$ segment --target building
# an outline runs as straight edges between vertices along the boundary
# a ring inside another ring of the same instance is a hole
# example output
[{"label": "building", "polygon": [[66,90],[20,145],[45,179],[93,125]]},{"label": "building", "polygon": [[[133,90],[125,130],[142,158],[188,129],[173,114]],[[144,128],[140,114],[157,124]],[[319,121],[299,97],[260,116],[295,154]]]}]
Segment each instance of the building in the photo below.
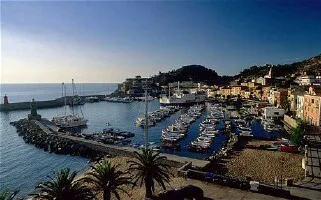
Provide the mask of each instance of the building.
[{"label": "building", "polygon": [[316,126],[320,126],[321,124],[321,90],[320,88],[310,87],[309,90],[309,94],[305,95],[304,96],[304,120],[311,124],[312,125]]},{"label": "building", "polygon": [[321,76],[319,75],[305,75],[301,76],[298,76],[295,81],[297,83],[300,85],[306,86],[313,85],[321,85]]},{"label": "building", "polygon": [[270,93],[271,87],[262,87],[262,95],[261,100],[266,101],[268,101],[268,99],[270,95]]},{"label": "building", "polygon": [[297,108],[296,109],[296,118],[301,119],[303,120],[304,118],[304,95],[297,95],[297,99],[296,104]]},{"label": "building", "polygon": [[137,76],[134,78],[127,78],[123,83],[119,85],[119,91],[125,94],[127,94],[131,96],[143,96],[144,94],[144,89],[147,88],[151,89],[153,84],[152,79],[146,78],[142,78],[141,76]]},{"label": "building", "polygon": [[285,111],[284,109],[275,107],[266,107],[262,109],[262,116],[266,119],[278,119],[283,118]]},{"label": "building", "polygon": [[245,86],[237,85],[239,86],[232,86],[231,91],[231,95],[233,96],[237,96],[242,94],[242,90],[246,90],[248,88]]},{"label": "building", "polygon": [[228,96],[231,96],[232,92],[231,94],[232,89],[228,87],[221,87],[220,90],[221,97],[222,96],[226,98],[228,98]]}]

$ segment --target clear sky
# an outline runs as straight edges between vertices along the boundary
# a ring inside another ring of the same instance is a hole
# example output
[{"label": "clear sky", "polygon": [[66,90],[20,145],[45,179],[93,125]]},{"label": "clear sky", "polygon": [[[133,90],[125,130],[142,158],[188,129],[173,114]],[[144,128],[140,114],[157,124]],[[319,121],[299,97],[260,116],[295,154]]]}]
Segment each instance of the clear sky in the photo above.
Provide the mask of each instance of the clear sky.
[{"label": "clear sky", "polygon": [[89,1],[15,2],[9,1],[1,3],[1,83],[69,82],[73,77],[78,82],[122,82],[125,78],[137,75],[148,76],[155,74],[159,71],[165,72],[189,64],[200,64],[216,70],[219,75],[235,75],[243,69],[253,65],[290,63],[314,56],[321,53],[321,1],[238,1],[193,1],[125,2]]}]

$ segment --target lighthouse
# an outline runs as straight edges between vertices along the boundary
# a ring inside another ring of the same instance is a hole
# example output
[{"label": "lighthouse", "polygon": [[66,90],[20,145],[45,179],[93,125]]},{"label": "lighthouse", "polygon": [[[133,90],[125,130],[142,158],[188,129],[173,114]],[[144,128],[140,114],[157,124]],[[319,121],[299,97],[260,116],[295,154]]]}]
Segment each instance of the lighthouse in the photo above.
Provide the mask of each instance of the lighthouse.
[{"label": "lighthouse", "polygon": [[3,97],[4,101],[3,100],[4,104],[4,105],[8,105],[9,103],[7,95],[5,93],[4,99]]}]

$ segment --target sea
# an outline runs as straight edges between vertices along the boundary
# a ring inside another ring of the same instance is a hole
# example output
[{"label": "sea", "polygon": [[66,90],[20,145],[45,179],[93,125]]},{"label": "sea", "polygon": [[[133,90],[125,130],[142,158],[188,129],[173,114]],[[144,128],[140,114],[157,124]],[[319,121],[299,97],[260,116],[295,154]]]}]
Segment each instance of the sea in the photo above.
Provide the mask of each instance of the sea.
[{"label": "sea", "polygon": [[[53,176],[56,170],[67,167],[82,173],[90,167],[87,159],[78,156],[58,155],[44,151],[24,142],[22,138],[18,136],[15,127],[11,126],[9,123],[26,117],[30,111],[24,110],[22,111],[0,112],[0,186],[4,185],[13,190],[19,189],[19,195],[25,196],[34,190],[35,186],[41,182],[47,180],[47,176]],[[132,140],[132,144],[144,144],[144,129],[135,126],[136,119],[144,114],[145,110],[145,102],[117,103],[102,101],[101,102],[89,103],[75,107],[75,113],[83,114],[88,120],[87,127],[81,130],[84,133],[91,133],[101,131],[110,124],[114,128],[135,133],[135,137]],[[53,99],[62,97],[61,84],[1,84],[1,96],[7,95],[10,102],[18,102],[29,101],[34,98],[36,101]],[[202,120],[209,112],[210,105],[207,104],[205,110],[199,118],[191,125],[186,138],[180,141],[182,148],[180,151],[168,150],[162,150],[162,152],[182,156],[203,159],[211,155],[215,151],[219,151],[222,146],[227,140],[227,136],[223,134],[219,134],[215,139],[210,150],[206,153],[194,153],[188,151],[188,144],[198,136],[199,132],[199,125]],[[117,88],[117,84],[76,84],[76,94],[81,95],[109,94]],[[149,142],[153,142],[157,145],[161,145],[161,130],[165,127],[171,124],[182,114],[188,111],[184,108],[165,119],[153,127],[149,128],[148,135]],[[38,112],[44,118],[51,119],[56,116],[66,113],[64,107],[57,108],[39,109]],[[252,123],[253,135],[263,137],[268,135],[262,128],[259,123]],[[152,111],[161,107],[157,99],[148,103],[148,110]],[[67,85],[67,94],[71,94],[71,85]],[[67,113],[71,113],[71,107],[67,106]],[[220,126],[224,126],[221,122]]]}]

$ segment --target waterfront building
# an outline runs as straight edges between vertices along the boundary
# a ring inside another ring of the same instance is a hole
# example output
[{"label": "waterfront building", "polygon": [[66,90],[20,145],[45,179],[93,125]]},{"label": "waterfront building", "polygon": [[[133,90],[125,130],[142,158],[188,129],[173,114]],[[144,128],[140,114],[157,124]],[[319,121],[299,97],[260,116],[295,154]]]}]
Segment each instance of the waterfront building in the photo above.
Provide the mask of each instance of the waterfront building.
[{"label": "waterfront building", "polygon": [[232,93],[231,94],[232,89],[228,87],[224,87],[226,86],[220,88],[220,92],[221,96],[225,97],[226,99],[229,95],[230,97]]},{"label": "waterfront building", "polygon": [[316,126],[320,126],[321,124],[321,88],[311,87],[309,89],[309,94],[305,95],[304,96],[304,120],[308,122],[312,125]]},{"label": "waterfront building", "polygon": [[238,85],[236,86],[232,86],[231,89],[231,94],[232,96],[236,96],[241,95],[242,91],[243,89],[243,91],[247,89],[249,87],[245,86]]},{"label": "waterfront building", "polygon": [[152,79],[148,78],[142,78],[141,76],[137,76],[134,78],[127,78],[123,83],[119,85],[119,91],[125,94],[136,97],[144,96],[144,89],[146,88],[153,89],[153,83]]},{"label": "waterfront building", "polygon": [[266,107],[262,109],[262,116],[266,119],[279,119],[284,117],[285,110],[281,108],[273,107]]}]

